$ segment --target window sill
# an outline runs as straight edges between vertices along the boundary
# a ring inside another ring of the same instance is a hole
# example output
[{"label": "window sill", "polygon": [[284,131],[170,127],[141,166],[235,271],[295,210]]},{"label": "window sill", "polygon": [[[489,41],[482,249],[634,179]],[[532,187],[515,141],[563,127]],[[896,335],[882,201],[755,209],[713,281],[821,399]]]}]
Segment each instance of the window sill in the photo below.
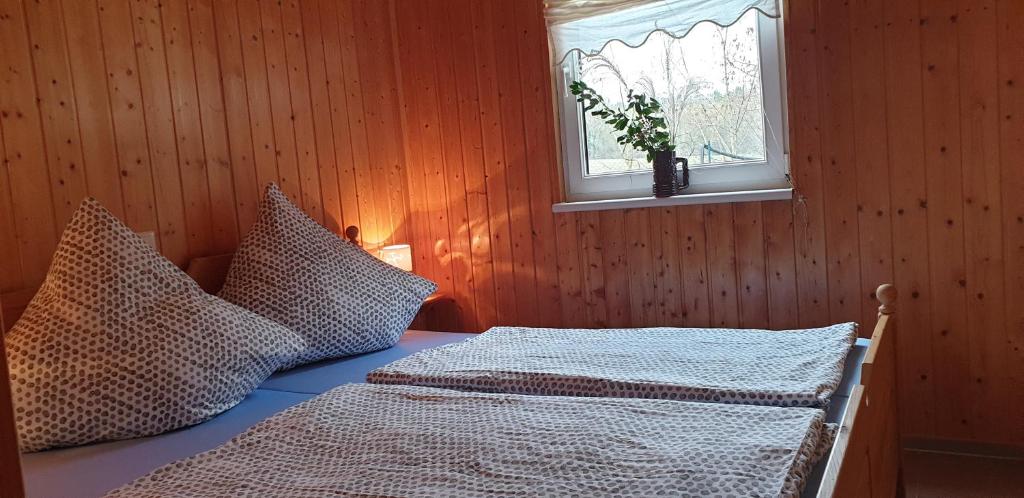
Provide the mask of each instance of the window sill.
[{"label": "window sill", "polygon": [[552,212],[557,213],[611,210],[709,204],[782,200],[792,199],[793,193],[793,188],[772,189],[728,192],[684,194],[666,198],[646,197],[603,200],[593,200],[557,203],[552,206]]}]

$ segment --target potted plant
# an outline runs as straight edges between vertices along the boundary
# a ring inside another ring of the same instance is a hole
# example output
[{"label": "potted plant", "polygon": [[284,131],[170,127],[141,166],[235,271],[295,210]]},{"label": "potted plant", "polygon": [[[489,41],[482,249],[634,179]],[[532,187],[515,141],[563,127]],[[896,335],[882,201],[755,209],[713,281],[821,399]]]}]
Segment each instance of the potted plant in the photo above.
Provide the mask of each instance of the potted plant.
[{"label": "potted plant", "polygon": [[[654,98],[628,90],[625,109],[614,109],[607,105],[604,99],[585,83],[577,80],[571,83],[570,90],[583,106],[584,111],[602,119],[622,134],[617,137],[617,142],[622,145],[628,145],[646,154],[647,160],[652,163],[654,176],[653,194],[657,197],[666,197],[675,195],[688,186],[688,167],[686,158],[676,158],[674,145],[662,112],[662,105]],[[676,172],[676,163],[682,163],[683,178],[681,182]]]}]

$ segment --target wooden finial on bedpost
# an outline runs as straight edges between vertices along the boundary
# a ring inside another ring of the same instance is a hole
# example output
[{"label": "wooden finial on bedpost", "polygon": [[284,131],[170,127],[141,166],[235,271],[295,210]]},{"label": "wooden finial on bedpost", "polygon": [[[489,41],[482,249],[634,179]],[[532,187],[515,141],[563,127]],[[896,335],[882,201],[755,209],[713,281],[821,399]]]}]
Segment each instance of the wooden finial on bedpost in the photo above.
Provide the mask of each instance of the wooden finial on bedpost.
[{"label": "wooden finial on bedpost", "polygon": [[881,304],[878,310],[879,315],[889,315],[895,312],[897,297],[897,291],[894,285],[890,284],[882,284],[877,288],[875,293],[877,298]]},{"label": "wooden finial on bedpost", "polygon": [[344,233],[349,242],[357,246],[362,245],[358,242],[359,230],[357,226],[351,225],[346,228]]}]

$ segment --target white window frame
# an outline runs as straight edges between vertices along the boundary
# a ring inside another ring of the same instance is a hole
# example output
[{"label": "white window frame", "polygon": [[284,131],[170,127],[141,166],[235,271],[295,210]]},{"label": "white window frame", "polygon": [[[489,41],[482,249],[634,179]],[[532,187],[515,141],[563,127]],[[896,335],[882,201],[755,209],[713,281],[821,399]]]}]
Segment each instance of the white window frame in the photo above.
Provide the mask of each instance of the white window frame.
[{"label": "white window frame", "polygon": [[[758,23],[762,92],[765,126],[766,160],[733,162],[721,165],[689,166],[690,185],[682,194],[701,194],[790,188],[789,175],[788,138],[783,25],[781,17],[774,19],[757,13]],[[585,176],[586,147],[582,107],[569,90],[569,85],[577,79],[578,53],[571,53],[556,73],[556,80],[561,133],[563,173],[565,177],[566,195],[569,202],[632,198],[652,197],[653,172],[647,171]]]}]

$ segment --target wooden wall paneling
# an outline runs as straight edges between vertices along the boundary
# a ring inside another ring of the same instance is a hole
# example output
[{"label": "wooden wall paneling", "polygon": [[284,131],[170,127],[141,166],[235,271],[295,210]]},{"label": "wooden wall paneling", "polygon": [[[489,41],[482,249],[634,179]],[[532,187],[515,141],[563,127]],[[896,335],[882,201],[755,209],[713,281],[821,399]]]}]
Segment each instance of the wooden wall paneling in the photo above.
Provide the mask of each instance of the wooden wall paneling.
[{"label": "wooden wall paneling", "polygon": [[[326,44],[323,31],[320,4],[317,0],[305,0],[300,4],[302,29],[307,66],[311,107],[311,120],[316,149],[316,158],[315,162],[318,175],[318,186],[320,191],[324,214],[324,226],[335,233],[341,234],[347,226],[343,224],[342,202],[340,198],[336,152],[334,125],[332,115],[332,103],[329,87],[332,83],[340,83],[344,80],[340,77],[334,80],[328,76]],[[328,23],[328,31],[336,30]],[[349,137],[345,136],[342,141],[347,142]],[[348,151],[347,143],[343,150]]]},{"label": "wooden wall paneling", "polygon": [[87,2],[64,0],[63,5],[65,26],[79,121],[79,130],[87,173],[86,177],[89,193],[119,218],[125,219],[120,171],[114,133],[114,125],[107,85],[107,75],[96,2]]},{"label": "wooden wall paneling", "polygon": [[[49,266],[49,254],[56,243],[53,208],[50,191],[50,181],[47,168],[39,166],[46,162],[39,112],[35,105],[35,86],[24,14],[21,2],[5,2],[0,5],[0,58],[4,63],[0,70],[0,133],[5,141],[3,163],[9,180],[12,209],[23,276],[26,283],[40,281]],[[17,273],[11,273],[10,282],[18,282]]]},{"label": "wooden wall paneling", "polygon": [[767,328],[769,324],[768,298],[766,273],[765,232],[761,202],[734,204],[734,229],[737,275],[740,326],[744,328]]},{"label": "wooden wall paneling", "polygon": [[[655,298],[657,311],[654,323],[660,326],[681,326],[683,317],[682,264],[679,258],[681,248],[678,221],[672,208],[664,207],[649,210],[654,266],[654,277],[657,287]],[[631,265],[635,258],[631,253],[629,260]]]},{"label": "wooden wall paneling", "polygon": [[[455,285],[450,247],[450,230],[444,154],[442,142],[437,83],[433,64],[410,65],[402,71],[404,92],[420,96],[413,99],[403,99],[407,125],[408,171],[413,229],[421,232],[417,236],[423,254],[433,280],[438,283],[440,292],[450,296],[454,294]],[[410,34],[405,43],[399,43],[399,60],[424,60],[433,50],[428,20],[429,6],[423,2],[405,2],[397,5],[395,9],[407,11],[410,15],[398,17],[397,31]]]},{"label": "wooden wall paneling", "polygon": [[796,191],[793,204],[794,234],[797,259],[796,274],[797,278],[799,326],[821,325],[829,321],[828,294],[829,290],[825,238],[824,198],[822,174],[822,146],[820,138],[819,91],[817,50],[819,29],[816,2],[805,0],[783,3],[786,12],[785,19],[788,101],[793,103],[789,116],[791,160],[791,174]]},{"label": "wooden wall paneling", "polygon": [[[339,227],[343,228],[352,225],[361,226],[354,163],[354,155],[353,134],[350,122],[350,115],[356,114],[349,106],[349,100],[342,58],[342,36],[339,32],[338,9],[338,2],[330,0],[319,0],[319,20],[323,37],[325,64],[330,111],[330,118],[333,137],[333,150],[335,157],[336,179],[342,219],[337,221]],[[330,194],[329,187],[324,186],[325,205]],[[322,181],[327,182],[330,176],[322,176]]]},{"label": "wooden wall paneling", "polygon": [[514,4],[517,0],[498,0],[492,3],[495,26],[492,30],[496,54],[500,54],[496,69],[501,121],[501,137],[504,147],[504,172],[508,196],[514,284],[516,290],[518,322],[536,326],[538,317],[538,305],[535,264],[532,229],[529,174],[526,162],[526,150],[520,68],[516,48],[520,43],[517,29],[512,25],[515,21]]},{"label": "wooden wall paneling", "polygon": [[583,327],[587,320],[587,307],[584,295],[584,286],[583,277],[585,269],[581,257],[579,236],[581,232],[579,213],[566,213],[555,216],[556,239],[558,247],[558,279],[561,292],[560,300],[562,314],[561,318],[562,326],[567,327]]},{"label": "wooden wall paneling", "polygon": [[[452,52],[454,63],[455,86],[450,88],[458,94],[457,110],[459,118],[459,134],[461,142],[470,240],[470,247],[478,328],[483,328],[497,322],[497,308],[495,290],[495,272],[490,246],[491,241],[487,186],[485,175],[479,92],[478,88],[473,40],[474,30],[468,29],[451,31]],[[447,10],[449,25],[469,27],[473,25],[469,1],[460,1]]]},{"label": "wooden wall paneling", "polygon": [[224,108],[223,113],[226,124],[231,176],[233,180],[237,222],[239,236],[243,238],[255,221],[264,185],[260,184],[256,168],[255,155],[246,76],[237,2],[232,0],[212,3],[217,51]]},{"label": "wooden wall paneling", "polygon": [[196,75],[187,8],[183,2],[160,3],[159,8],[163,23],[164,46],[166,51],[168,75],[177,142],[178,157],[189,239],[189,250],[191,254],[205,254],[213,252],[214,229],[202,125],[200,115]]},{"label": "wooden wall paneling", "polygon": [[253,142],[253,155],[256,171],[256,178],[261,197],[266,184],[279,182],[278,163],[279,149],[277,145],[269,83],[270,74],[268,68],[262,20],[259,6],[252,2],[243,4],[236,3],[242,54],[242,66],[245,76],[245,85],[249,115],[249,125]]},{"label": "wooden wall paneling", "polygon": [[857,223],[859,244],[860,286],[859,290],[861,309],[857,321],[866,326],[876,317],[877,309],[874,293],[879,283],[892,281],[892,242],[890,192],[883,182],[889,178],[886,109],[886,79],[884,63],[879,69],[878,54],[884,54],[884,17],[885,0],[857,0],[847,5],[847,16],[850,20],[850,66],[852,73],[860,76],[852,79],[853,134],[856,166]]},{"label": "wooden wall paneling", "polygon": [[823,0],[819,0],[819,20],[821,41],[817,55],[820,60],[819,78],[823,91],[819,93],[820,105],[823,186],[825,193],[826,253],[828,257],[828,290],[830,322],[860,321],[862,311],[859,258],[858,221],[856,190],[847,186],[857,185],[856,157],[854,146],[854,123],[850,35],[850,21],[845,4]]},{"label": "wooden wall paneling", "polygon": [[179,162],[172,99],[168,82],[169,77],[160,11],[157,0],[133,0],[129,7],[133,21],[133,34],[136,41],[135,56],[138,64],[139,80],[152,175],[154,186],[154,199],[157,208],[159,227],[157,233],[158,243],[162,253],[179,266],[185,265],[189,258],[189,233],[186,219],[182,180],[179,171]]},{"label": "wooden wall paneling", "polygon": [[383,221],[383,226],[378,224],[377,241],[382,244],[408,241],[407,228],[403,222],[408,214],[407,205],[408,200],[406,172],[402,166],[404,157],[401,141],[400,110],[397,103],[398,99],[397,78],[394,62],[392,35],[390,29],[382,29],[382,25],[389,25],[390,8],[388,3],[362,0],[353,10],[358,62],[363,82],[362,89],[366,97],[363,106],[372,171],[371,178],[374,187],[377,218]]},{"label": "wooden wall paneling", "polygon": [[[637,274],[644,272],[649,272],[651,285],[644,289],[640,289],[641,296],[645,297],[641,303],[643,322],[645,327],[655,327],[661,322],[665,315],[665,305],[663,298],[665,292],[662,288],[666,282],[664,276],[664,267],[665,255],[663,251],[662,237],[665,233],[660,226],[654,224],[658,219],[659,208],[642,209],[643,216],[637,216],[637,222],[645,225],[639,227],[640,231],[648,233],[643,239],[647,250],[640,253],[647,255],[647,262],[636,261],[631,254],[629,262],[630,268],[630,307],[633,311],[633,316],[637,316],[633,289],[636,287],[633,281],[637,279]],[[629,212],[627,211],[626,225],[630,227]],[[636,264],[640,265],[640,273],[636,269]],[[627,245],[634,242],[627,240]]]},{"label": "wooden wall paneling", "polygon": [[[470,215],[468,211],[467,195],[467,183],[465,177],[463,151],[459,114],[459,95],[457,89],[458,78],[455,73],[456,59],[444,58],[436,64],[436,83],[439,90],[438,101],[440,111],[442,145],[443,149],[445,180],[448,196],[450,254],[456,301],[465,317],[464,328],[471,330],[481,330],[477,320],[476,301],[476,288],[473,269]],[[455,53],[453,32],[448,29],[435,30],[433,50],[445,53]],[[433,26],[448,26],[448,11],[444,8],[433,8],[431,17]]]},{"label": "wooden wall paneling", "polygon": [[[923,116],[920,6],[917,0],[886,4],[884,37],[887,138],[889,164],[900,166],[889,168],[893,245],[894,283],[900,291],[898,298],[902,325],[896,337],[900,356],[901,431],[908,436],[933,433],[935,386],[931,340],[931,314],[927,304],[930,298],[929,245],[923,242],[928,241],[926,170],[923,131]],[[891,53],[900,57],[888,57]]]},{"label": "wooden wall paneling", "polygon": [[[1024,52],[1024,33],[1019,28],[1019,19],[1024,19],[1024,3],[1011,0],[999,0],[997,7],[997,39],[999,58],[998,64],[1002,201],[1004,260],[1006,270],[1005,295],[1008,366],[1008,386],[1019,386],[1024,384],[1024,308],[1018,304],[1024,300],[1024,272],[1018,270],[1024,267],[1024,197],[1019,194],[1024,191],[1024,175],[1020,175],[1020,165],[1016,158],[1024,157]],[[1009,427],[1009,440],[1024,441],[1024,423],[1018,423]],[[1013,406],[1024,406],[1024,389],[1016,389],[1006,402]]]},{"label": "wooden wall paneling", "polygon": [[[390,30],[384,30],[377,54],[377,61],[381,68],[378,72],[385,77],[379,86],[384,91],[382,99],[382,127],[378,130],[380,137],[388,139],[383,145],[389,153],[389,161],[387,165],[388,197],[391,216],[391,227],[392,241],[408,240],[408,228],[404,221],[408,216],[407,180],[404,165],[405,160],[401,144],[400,107],[398,103],[398,70],[395,66],[395,47],[398,43],[397,34]],[[390,9],[381,2],[375,2],[378,8],[375,12],[381,16],[388,15]],[[376,26],[370,23],[369,27],[372,29]]]},{"label": "wooden wall paneling", "polygon": [[[98,2],[99,24],[111,111],[123,198],[126,223],[138,232],[156,232],[158,227],[154,188],[143,108],[138,65],[135,56],[135,40],[132,30],[132,18],[128,0],[103,0]],[[234,212],[233,205],[226,212]]]},{"label": "wooden wall paneling", "polygon": [[363,81],[358,59],[357,33],[353,11],[353,1],[337,2],[338,10],[338,29],[341,34],[341,63],[345,80],[345,86],[352,150],[352,159],[359,210],[360,227],[364,244],[379,244],[379,234],[387,229],[378,228],[379,222],[373,199],[377,196],[371,179],[370,150],[367,134],[363,94]]},{"label": "wooden wall paneling", "polygon": [[[410,216],[409,216],[411,243],[413,248],[414,270],[436,281],[450,282],[450,279],[439,278],[442,274],[434,253],[435,241],[431,234],[430,217],[427,200],[426,186],[422,163],[422,146],[417,139],[418,134],[410,134],[405,140],[405,154],[407,158],[407,172]],[[411,121],[403,125],[407,128],[414,126]],[[408,81],[410,77],[404,77],[403,81]],[[409,102],[402,105],[409,106]]]},{"label": "wooden wall paneling", "polygon": [[[434,255],[434,242],[431,231],[437,224],[431,225],[427,201],[424,160],[423,141],[428,139],[419,130],[426,129],[421,121],[425,118],[425,113],[418,108],[426,98],[406,100],[404,94],[420,95],[425,72],[414,67],[403,70],[403,61],[414,60],[418,57],[414,51],[418,48],[422,48],[421,38],[423,30],[415,25],[419,21],[415,15],[400,17],[396,15],[394,21],[394,31],[401,33],[406,33],[405,42],[397,44],[398,73],[402,84],[402,90],[399,94],[403,111],[402,115],[403,141],[404,153],[407,158],[406,169],[408,184],[411,230],[414,264],[414,268],[422,274],[436,280],[441,273],[438,269],[438,262]],[[409,2],[395,2],[395,12],[413,12],[403,10],[404,5],[412,8],[416,6]]]},{"label": "wooden wall paneling", "polygon": [[232,251],[238,245],[239,233],[233,174],[227,129],[227,121],[221,81],[222,70],[220,66],[211,0],[188,0],[190,34],[195,70],[198,103],[206,170],[210,196],[211,221],[213,230],[210,252],[218,254]]},{"label": "wooden wall paneling", "polygon": [[793,203],[785,201],[762,202],[765,234],[766,272],[769,326],[774,329],[791,329],[799,327],[798,309],[794,304],[798,302],[796,259],[794,239]]},{"label": "wooden wall paneling", "polygon": [[[631,275],[631,269],[627,260],[627,242],[625,238],[625,217],[631,211],[610,210],[599,212],[599,232],[604,272],[603,283],[606,311],[607,326],[615,328],[628,327],[631,322],[631,306],[642,306],[653,303],[653,297],[644,303],[631,302],[630,291],[630,279],[634,277],[644,279],[644,275]],[[647,306],[646,318],[649,319],[651,306]],[[650,266],[649,252],[644,265]]]},{"label": "wooden wall paneling", "polygon": [[512,324],[518,316],[516,294],[514,283],[508,193],[506,187],[506,165],[503,155],[501,110],[498,98],[497,66],[499,62],[490,27],[494,25],[493,2],[474,2],[470,5],[479,95],[479,108],[489,217],[490,245],[494,272],[497,318],[497,324]]},{"label": "wooden wall paneling", "polygon": [[63,11],[59,1],[24,2],[27,24],[32,46],[32,60],[36,78],[36,89],[44,136],[56,226],[63,226],[87,193],[84,163],[78,128],[73,84],[64,27]]},{"label": "wooden wall paneling", "polygon": [[608,310],[604,278],[603,239],[601,235],[600,216],[598,212],[580,212],[578,225],[580,250],[580,266],[582,274],[584,303],[586,307],[586,327],[600,328],[608,326]]},{"label": "wooden wall paneling", "polygon": [[740,323],[737,281],[737,264],[734,229],[734,206],[730,204],[705,205],[704,212],[707,235],[707,257],[711,324],[716,327],[736,328]]},{"label": "wooden wall paneling", "polygon": [[[619,310],[614,309],[612,297],[626,291],[628,297],[630,317],[629,323],[635,326],[653,326],[658,315],[655,305],[659,283],[655,276],[655,257],[653,252],[651,216],[655,209],[628,209],[619,214],[617,231],[603,235],[605,252],[611,244],[616,249],[624,243],[629,250],[622,254],[623,261],[621,265],[627,282],[627,289],[616,289],[610,276],[605,278],[609,296],[609,319],[614,323],[618,323],[613,316]],[[602,232],[606,229],[605,225],[609,223],[611,216],[602,215]],[[618,257],[619,255],[605,253],[605,257]],[[615,265],[617,261],[613,260],[605,265]]]},{"label": "wooden wall paneling", "polygon": [[[443,279],[442,290],[449,294],[454,294],[457,284],[455,280],[455,267],[452,256],[453,221],[450,212],[452,201],[458,194],[454,185],[449,186],[447,172],[453,159],[445,148],[445,137],[441,121],[445,109],[442,105],[442,95],[447,93],[439,84],[436,64],[425,64],[420,68],[421,76],[417,82],[420,89],[428,97],[420,101],[419,111],[423,113],[418,124],[424,131],[421,158],[428,218],[430,225],[432,255],[436,265],[438,278]],[[429,21],[431,17],[430,12],[435,10],[426,2],[416,2],[419,10],[415,10],[414,18],[425,24],[415,28],[422,36],[413,42],[416,49],[412,60],[423,60],[436,51],[435,41],[438,34]],[[448,141],[454,140],[454,136],[447,136]]]},{"label": "wooden wall paneling", "polygon": [[[410,143],[406,153],[411,200],[413,229],[422,231],[420,245],[434,279],[443,293],[452,294],[455,286],[449,243],[450,231],[445,171],[445,159],[442,147],[437,84],[432,64],[411,64],[402,72],[403,86],[408,92],[421,97],[403,101],[407,126],[413,131],[408,134]],[[399,60],[424,60],[432,50],[430,26],[427,16],[430,9],[424,2],[404,2],[396,5],[397,11],[407,11],[410,15],[401,17],[396,24],[396,32],[410,34],[405,43],[398,43]]]},{"label": "wooden wall paneling", "polygon": [[291,119],[294,129],[302,202],[307,212],[318,222],[324,224],[324,207],[321,192],[321,187],[317,148],[317,137],[313,122],[309,70],[306,58],[306,42],[302,22],[302,16],[297,0],[281,2],[283,31],[288,78],[287,82],[291,97],[292,109]]},{"label": "wooden wall paneling", "polygon": [[922,34],[923,116],[928,199],[928,238],[931,279],[931,330],[928,336],[934,351],[936,392],[936,429],[949,437],[967,439],[973,431],[970,409],[969,363],[966,314],[966,283],[960,141],[960,104],[957,35],[957,6],[954,0],[921,2]]},{"label": "wooden wall paneling", "polygon": [[[304,204],[301,189],[301,179],[298,163],[298,156],[294,126],[294,120],[289,83],[287,60],[285,50],[281,4],[274,0],[260,0],[258,6],[266,68],[273,133],[276,146],[275,153],[277,165],[277,182],[282,190],[292,201],[315,219],[317,213]],[[257,8],[251,4],[249,8]]]},{"label": "wooden wall paneling", "polygon": [[706,226],[703,208],[699,206],[674,207],[674,214],[678,220],[679,232],[682,242],[680,249],[681,270],[683,281],[683,324],[688,327],[708,326],[711,322],[710,295]]},{"label": "wooden wall paneling", "polygon": [[1019,415],[1007,410],[991,409],[1020,387],[1008,385],[1004,296],[1000,153],[996,6],[995,0],[961,1],[958,5],[956,26],[960,57],[959,71],[961,140],[961,166],[962,170],[967,309],[967,333],[970,355],[970,380],[974,430],[973,437],[982,440],[998,440],[1003,428],[1019,422]]},{"label": "wooden wall paneling", "polygon": [[[0,127],[0,168],[0,233],[8,234],[0,244],[0,292],[8,292],[23,288],[25,284],[22,271],[20,252],[20,234],[16,231],[12,194],[12,187],[9,175],[9,171],[2,127]],[[0,329],[4,328],[0,323]]]},{"label": "wooden wall paneling", "polygon": [[525,141],[529,182],[531,231],[536,273],[539,324],[546,326],[560,326],[561,293],[557,273],[557,248],[551,204],[559,200],[559,183],[551,180],[557,161],[552,138],[555,128],[552,113],[543,112],[535,113],[531,110],[548,108],[552,105],[550,64],[548,59],[535,55],[546,52],[546,28],[539,2],[515,1],[515,27],[521,34],[521,39],[516,43],[520,75],[518,79],[521,85]]}]

